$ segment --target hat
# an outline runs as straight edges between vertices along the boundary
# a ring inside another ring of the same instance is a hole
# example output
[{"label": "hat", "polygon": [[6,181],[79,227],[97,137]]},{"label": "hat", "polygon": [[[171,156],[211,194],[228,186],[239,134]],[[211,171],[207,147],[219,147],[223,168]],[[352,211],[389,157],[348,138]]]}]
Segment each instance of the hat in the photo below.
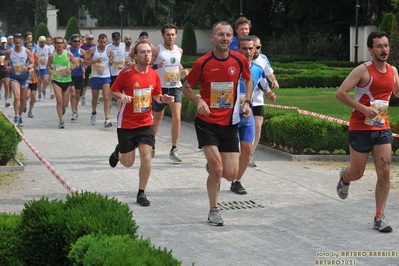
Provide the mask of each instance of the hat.
[{"label": "hat", "polygon": [[5,37],[1,37],[1,43],[7,42],[7,38]]},{"label": "hat", "polygon": [[119,32],[113,32],[112,35],[112,39],[120,39],[121,37]]},{"label": "hat", "polygon": [[143,36],[145,36],[149,37],[148,33],[145,31],[144,31],[140,33],[139,38]]},{"label": "hat", "polygon": [[40,36],[38,40],[41,41],[46,41],[46,37],[44,36]]},{"label": "hat", "polygon": [[13,39],[13,36],[11,35],[6,38],[8,39]]}]

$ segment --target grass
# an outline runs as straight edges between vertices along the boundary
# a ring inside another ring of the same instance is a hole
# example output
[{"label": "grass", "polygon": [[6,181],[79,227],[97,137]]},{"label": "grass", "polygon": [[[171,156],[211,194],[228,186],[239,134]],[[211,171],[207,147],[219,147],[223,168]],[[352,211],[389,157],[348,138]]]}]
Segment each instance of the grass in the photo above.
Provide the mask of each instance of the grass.
[{"label": "grass", "polygon": [[[321,114],[348,121],[351,113],[352,109],[343,104],[335,98],[336,88],[302,88],[300,89],[286,89],[272,90],[276,93],[277,99],[275,104],[289,106],[294,106],[300,109],[315,112]],[[395,122],[399,121],[399,107],[390,106],[388,112],[389,118],[391,122]],[[280,111],[285,111],[291,113],[296,113],[296,111],[294,110],[277,109]],[[353,97],[353,91],[349,94]],[[265,103],[271,103],[267,99]]]}]

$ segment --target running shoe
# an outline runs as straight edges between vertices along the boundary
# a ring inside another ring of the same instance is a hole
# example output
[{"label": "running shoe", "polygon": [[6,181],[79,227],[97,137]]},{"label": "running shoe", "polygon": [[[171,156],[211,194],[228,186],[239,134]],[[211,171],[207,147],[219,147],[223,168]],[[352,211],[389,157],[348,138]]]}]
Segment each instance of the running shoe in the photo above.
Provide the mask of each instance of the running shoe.
[{"label": "running shoe", "polygon": [[178,149],[176,148],[175,148],[171,150],[169,154],[170,159],[172,159],[173,163],[181,163],[182,161],[178,153]]},{"label": "running shoe", "polygon": [[18,125],[18,120],[19,122],[18,116],[15,116],[13,121],[15,125]]},{"label": "running shoe", "polygon": [[257,166],[253,158],[253,156],[251,153],[250,161],[248,165],[250,167],[257,167]]},{"label": "running shoe", "polygon": [[223,220],[221,216],[219,208],[211,208],[213,209],[209,211],[208,218],[208,222],[210,225],[217,226],[223,226]]},{"label": "running shoe", "polygon": [[21,127],[23,127],[23,121],[21,116],[19,116],[18,123],[17,125]]},{"label": "running shoe", "polygon": [[242,186],[240,181],[232,181],[231,184],[230,190],[235,193],[241,195],[247,194],[247,193],[246,189]]},{"label": "running shoe", "polygon": [[336,188],[338,196],[342,199],[346,199],[348,195],[348,191],[349,187],[350,184],[345,184],[342,179],[343,176],[345,172],[345,168],[341,168],[339,175],[339,181]]},{"label": "running shoe", "polygon": [[6,102],[5,105],[5,107],[10,107],[10,103],[8,102]]},{"label": "running shoe", "polygon": [[86,105],[86,101],[85,97],[83,97],[81,103],[82,106],[85,106]]},{"label": "running shoe", "polygon": [[60,122],[58,126],[59,129],[65,129],[64,122]]},{"label": "running shoe", "polygon": [[112,127],[113,126],[112,122],[108,119],[106,119],[104,123],[104,127],[107,128]]},{"label": "running shoe", "polygon": [[71,120],[72,122],[76,122],[76,121],[78,117],[77,112],[73,112]]},{"label": "running shoe", "polygon": [[392,232],[393,229],[392,228],[389,224],[384,214],[380,214],[378,218],[379,219],[374,218],[374,225],[373,229],[375,230],[379,230],[380,232],[387,233]]},{"label": "running shoe", "polygon": [[148,201],[148,200],[145,193],[143,193],[137,196],[137,203],[144,207],[150,206],[150,201]]},{"label": "running shoe", "polygon": [[27,109],[26,104],[23,110],[23,113],[26,113],[27,111]]},{"label": "running shoe", "polygon": [[90,120],[91,125],[93,125],[93,127],[96,123],[96,114],[92,114]]},{"label": "running shoe", "polygon": [[42,97],[42,95],[40,93],[38,96],[38,102],[40,102]]},{"label": "running shoe", "polygon": [[53,94],[51,94],[50,99],[54,99],[55,95]]},{"label": "running shoe", "polygon": [[114,168],[117,164],[119,160],[119,144],[117,144],[113,153],[112,152],[109,158],[109,165]]},{"label": "running shoe", "polygon": [[151,157],[154,158],[155,156],[155,148],[153,148],[151,153]]},{"label": "running shoe", "polygon": [[28,117],[31,118],[35,117],[34,116],[32,112],[30,110],[28,113]]},{"label": "running shoe", "polygon": [[67,108],[63,107],[63,113],[61,114],[65,115],[66,109]]}]

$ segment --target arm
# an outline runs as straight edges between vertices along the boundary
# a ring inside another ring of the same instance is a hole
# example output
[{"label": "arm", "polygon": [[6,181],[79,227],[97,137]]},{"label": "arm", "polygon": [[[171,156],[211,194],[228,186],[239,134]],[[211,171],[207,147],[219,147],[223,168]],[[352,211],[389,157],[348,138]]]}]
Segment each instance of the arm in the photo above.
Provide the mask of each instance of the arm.
[{"label": "arm", "polygon": [[28,61],[27,70],[26,70],[27,72],[29,68],[34,68],[35,66],[34,58],[33,57],[33,53],[29,50],[27,48],[26,53],[27,51]]},{"label": "arm", "polygon": [[365,65],[362,64],[355,68],[351,72],[343,82],[336,93],[336,98],[344,104],[363,113],[366,117],[370,118],[374,118],[378,114],[378,110],[375,108],[370,106],[366,106],[354,100],[348,93],[357,85],[361,86],[366,84],[369,80],[370,76]]},{"label": "arm", "polygon": [[396,80],[393,90],[393,94],[397,97],[399,98],[399,78],[398,71],[396,67],[392,66],[394,72],[395,78],[395,82]]},{"label": "arm", "polygon": [[11,70],[9,64],[9,59],[11,51],[11,49],[9,50],[7,50],[5,56],[4,62],[4,66],[8,72],[9,71]]},{"label": "arm", "polygon": [[273,73],[267,76],[267,77],[272,83],[272,87],[275,89],[279,89],[279,84],[274,74]]},{"label": "arm", "polygon": [[[186,77],[189,73],[189,71],[183,67],[184,66],[180,63],[179,69],[181,73],[183,73]],[[183,50],[184,49],[180,48],[179,49],[181,55],[181,59],[183,55]]]},{"label": "arm", "polygon": [[192,87],[186,80],[182,88],[182,92],[184,95],[186,97],[197,106],[197,111],[199,114],[208,115],[210,114],[210,110],[209,107],[202,98],[196,95],[192,89]]},{"label": "arm", "polygon": [[245,97],[246,101],[245,102],[242,110],[244,115],[244,117],[248,118],[250,117],[252,112],[251,110],[251,106],[252,104],[248,103],[252,101],[252,96],[253,86],[252,77],[248,80],[244,80],[245,93]]},{"label": "arm", "polygon": [[153,95],[153,99],[157,101],[159,103],[169,104],[169,105],[174,103],[174,96],[173,96],[166,94],[160,94],[158,95]]},{"label": "arm", "polygon": [[50,75],[52,75],[53,71],[53,66],[52,68],[53,60],[53,54],[50,54],[49,58],[48,59],[46,67]]},{"label": "arm", "polygon": [[113,65],[114,61],[114,55],[113,51],[109,48],[107,48],[107,55],[109,59],[109,65]]}]

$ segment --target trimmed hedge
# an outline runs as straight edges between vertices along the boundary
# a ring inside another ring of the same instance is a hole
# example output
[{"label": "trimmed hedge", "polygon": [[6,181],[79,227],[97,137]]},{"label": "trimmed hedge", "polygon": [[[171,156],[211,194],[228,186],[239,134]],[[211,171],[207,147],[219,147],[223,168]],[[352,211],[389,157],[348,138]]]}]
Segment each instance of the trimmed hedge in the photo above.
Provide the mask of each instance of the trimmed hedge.
[{"label": "trimmed hedge", "polygon": [[20,266],[25,265],[21,259],[19,249],[21,245],[21,239],[17,232],[17,228],[20,226],[21,220],[21,216],[17,214],[0,213],[0,265],[9,265]]},{"label": "trimmed hedge", "polygon": [[8,161],[15,157],[17,153],[17,147],[18,145],[22,140],[18,133],[15,129],[13,124],[9,121],[7,119],[1,111],[0,114],[0,165],[6,165]]}]

